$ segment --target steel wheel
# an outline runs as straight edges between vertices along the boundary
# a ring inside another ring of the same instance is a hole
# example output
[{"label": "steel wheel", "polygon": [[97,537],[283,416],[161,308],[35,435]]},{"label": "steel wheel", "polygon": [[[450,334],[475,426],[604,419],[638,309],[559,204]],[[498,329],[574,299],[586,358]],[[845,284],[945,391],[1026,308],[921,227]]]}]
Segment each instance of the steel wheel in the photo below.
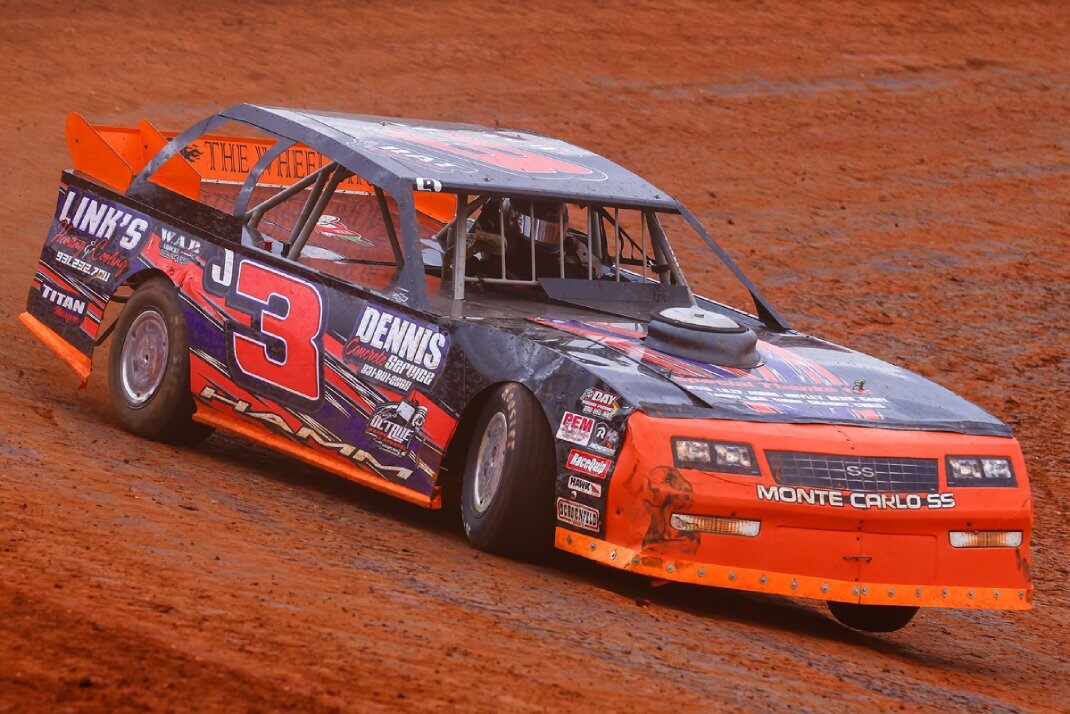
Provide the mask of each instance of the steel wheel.
[{"label": "steel wheel", "polygon": [[474,546],[487,552],[526,557],[539,557],[553,546],[554,486],[556,452],[552,433],[544,411],[536,397],[520,383],[506,383],[497,387],[483,399],[478,417],[469,433],[461,493],[461,519],[466,535]]},{"label": "steel wheel", "polygon": [[477,455],[475,477],[473,481],[473,504],[476,511],[481,514],[486,511],[498,490],[501,481],[504,465],[508,430],[508,426],[505,414],[499,411],[489,421],[483,435]]},{"label": "steel wheel", "polygon": [[122,346],[122,353],[120,359],[122,396],[126,402],[135,408],[140,408],[153,397],[162,382],[167,366],[169,354],[169,342],[167,325],[162,315],[155,310],[149,309],[139,314],[131,325]]}]

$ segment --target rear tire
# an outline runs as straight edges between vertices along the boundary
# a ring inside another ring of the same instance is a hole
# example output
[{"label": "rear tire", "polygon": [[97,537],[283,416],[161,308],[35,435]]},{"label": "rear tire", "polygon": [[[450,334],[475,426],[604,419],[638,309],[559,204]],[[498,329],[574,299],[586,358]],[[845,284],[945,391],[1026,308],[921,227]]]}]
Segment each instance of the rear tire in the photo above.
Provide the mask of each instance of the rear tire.
[{"label": "rear tire", "polygon": [[190,391],[188,330],[176,289],[167,278],[157,277],[145,282],[133,293],[117,321],[109,362],[109,387],[113,408],[121,424],[126,430],[143,437],[168,443],[189,445],[201,442],[213,432],[213,428],[193,422],[194,404]]},{"label": "rear tire", "polygon": [[509,556],[531,558],[546,554],[552,545],[555,456],[554,441],[541,406],[534,396],[520,384],[510,383],[498,388],[487,400],[477,422],[469,445],[462,486],[461,507],[463,526],[472,545],[481,550]]},{"label": "rear tire", "polygon": [[907,625],[918,611],[919,607],[882,605],[866,605],[829,601],[828,606],[834,617],[841,623],[854,629],[867,632],[884,633],[897,631]]}]

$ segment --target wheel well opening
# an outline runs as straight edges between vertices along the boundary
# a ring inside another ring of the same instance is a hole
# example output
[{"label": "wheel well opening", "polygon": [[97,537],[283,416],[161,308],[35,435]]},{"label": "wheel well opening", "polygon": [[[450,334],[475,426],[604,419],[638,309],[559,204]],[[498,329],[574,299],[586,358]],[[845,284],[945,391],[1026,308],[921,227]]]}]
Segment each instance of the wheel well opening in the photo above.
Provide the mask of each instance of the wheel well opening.
[{"label": "wheel well opening", "polygon": [[[461,489],[466,465],[469,447],[479,418],[490,396],[500,387],[511,382],[503,381],[488,385],[469,401],[463,410],[457,426],[444,454],[438,481],[444,509],[449,508],[459,509]],[[526,385],[518,383],[523,388],[529,391]],[[546,423],[549,429],[549,418]]]},{"label": "wheel well opening", "polygon": [[[114,290],[105,306],[105,312],[103,322],[110,317],[107,327],[100,332],[95,342],[95,347],[99,347],[109,338],[115,327],[122,311],[133,292],[148,280],[159,277],[173,283],[168,275],[160,269],[149,268],[137,272],[130,276]],[[120,306],[115,310],[109,310],[114,303]]]}]

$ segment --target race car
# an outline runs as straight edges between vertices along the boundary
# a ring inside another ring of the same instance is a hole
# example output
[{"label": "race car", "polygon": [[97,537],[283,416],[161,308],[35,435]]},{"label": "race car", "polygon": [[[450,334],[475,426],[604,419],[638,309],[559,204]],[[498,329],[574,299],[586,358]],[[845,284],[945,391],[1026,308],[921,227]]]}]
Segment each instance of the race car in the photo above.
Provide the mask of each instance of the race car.
[{"label": "race car", "polygon": [[[1028,609],[1031,604],[1029,483],[1021,450],[1005,424],[960,397],[900,367],[795,331],[680,201],[602,156],[553,138],[518,130],[240,104],[216,113],[177,135],[143,122],[132,128],[95,126],[73,113],[65,128],[74,168],[62,173],[54,214],[21,321],[86,382],[96,348],[111,336],[108,378],[116,419],[135,435],[176,444],[195,444],[217,429],[240,435],[316,467],[430,509],[459,504],[464,530],[475,548],[524,558],[559,549],[649,578],[824,600],[842,624],[872,632],[903,627],[921,607]],[[688,265],[723,265],[750,295],[752,312],[692,292],[670,240],[688,248]]]}]

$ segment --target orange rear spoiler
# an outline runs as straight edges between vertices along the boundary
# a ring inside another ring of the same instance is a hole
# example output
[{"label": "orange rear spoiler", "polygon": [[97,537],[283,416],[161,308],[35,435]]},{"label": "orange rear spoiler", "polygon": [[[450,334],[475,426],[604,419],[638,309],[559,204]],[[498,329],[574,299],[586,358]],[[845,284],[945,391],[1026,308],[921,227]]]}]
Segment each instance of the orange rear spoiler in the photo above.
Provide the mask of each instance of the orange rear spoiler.
[{"label": "orange rear spoiler", "polygon": [[[67,118],[65,133],[75,169],[124,194],[133,179],[177,132],[161,132],[145,119],[134,128],[92,125],[78,113],[72,112]],[[202,180],[220,183],[242,183],[257,160],[271,148],[274,140],[211,135],[204,135],[193,141],[182,154],[175,155],[152,177],[152,182],[195,200],[199,199]],[[292,184],[331,161],[323,155],[300,144],[295,144],[271,162],[261,177],[260,184],[284,187]],[[443,222],[453,219],[455,207],[455,197],[445,194],[414,192],[416,210]],[[341,183],[338,189],[371,193],[374,188],[361,178],[353,177]]]},{"label": "orange rear spoiler", "polygon": [[[120,192],[125,192],[133,178],[166,143],[168,139],[147,121],[143,120],[134,129],[99,125],[94,126],[78,113],[72,112],[66,120],[65,133],[75,170],[85,173]],[[154,182],[195,200],[199,198],[201,176],[189,161],[180,155],[176,155],[164,165],[154,178]]]}]

